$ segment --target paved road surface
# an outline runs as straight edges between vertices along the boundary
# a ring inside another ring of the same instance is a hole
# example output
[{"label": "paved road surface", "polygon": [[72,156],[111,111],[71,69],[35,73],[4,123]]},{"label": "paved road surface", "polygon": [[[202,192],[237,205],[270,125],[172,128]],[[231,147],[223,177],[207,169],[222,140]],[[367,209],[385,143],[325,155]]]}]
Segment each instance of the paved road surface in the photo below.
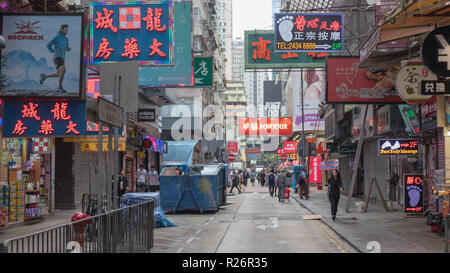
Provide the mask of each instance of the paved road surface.
[{"label": "paved road surface", "polygon": [[289,202],[280,203],[276,197],[270,197],[266,188],[249,186],[245,193],[239,194],[235,191],[235,195],[226,197],[229,204],[216,213],[206,214],[167,214],[169,219],[179,225],[173,228],[160,228],[155,230],[155,242],[151,253],[281,253],[352,253],[356,251],[319,220],[304,220],[302,216],[311,214],[292,198]]}]

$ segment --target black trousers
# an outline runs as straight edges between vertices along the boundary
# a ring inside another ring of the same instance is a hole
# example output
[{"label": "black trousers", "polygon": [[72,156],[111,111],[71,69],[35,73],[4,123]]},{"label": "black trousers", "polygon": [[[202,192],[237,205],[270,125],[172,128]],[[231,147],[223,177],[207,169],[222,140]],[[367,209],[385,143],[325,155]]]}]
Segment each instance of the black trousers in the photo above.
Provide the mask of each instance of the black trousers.
[{"label": "black trousers", "polygon": [[333,195],[329,194],[329,197],[328,195],[331,205],[331,214],[332,216],[336,216],[338,207],[338,203],[340,198],[340,195]]},{"label": "black trousers", "polygon": [[270,183],[269,181],[269,190],[270,196],[273,196],[274,195],[275,187],[275,183]]},{"label": "black trousers", "polygon": [[158,186],[159,185],[149,185],[149,192],[157,192]]},{"label": "black trousers", "polygon": [[230,193],[232,193],[233,189],[236,187],[238,189],[239,193],[241,193],[240,189],[237,183],[233,183],[231,189],[230,188]]}]

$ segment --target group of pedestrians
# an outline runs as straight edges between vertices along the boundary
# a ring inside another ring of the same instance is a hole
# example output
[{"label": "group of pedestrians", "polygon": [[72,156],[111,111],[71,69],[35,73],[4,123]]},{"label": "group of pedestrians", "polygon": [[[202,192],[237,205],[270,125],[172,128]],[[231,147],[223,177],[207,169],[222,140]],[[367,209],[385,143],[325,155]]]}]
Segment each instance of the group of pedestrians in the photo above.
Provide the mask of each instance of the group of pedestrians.
[{"label": "group of pedestrians", "polygon": [[159,176],[155,166],[151,166],[151,170],[147,171],[144,166],[145,165],[140,165],[138,171],[137,169],[137,174],[136,187],[138,191],[151,192],[155,192],[158,190],[159,184]]},{"label": "group of pedestrians", "polygon": [[272,169],[270,173],[269,173],[267,177],[269,189],[269,193],[271,197],[276,196],[277,196],[277,190],[278,192],[278,198],[279,202],[284,202],[284,198],[285,190],[289,187],[286,175],[284,169],[278,170],[276,170]]}]

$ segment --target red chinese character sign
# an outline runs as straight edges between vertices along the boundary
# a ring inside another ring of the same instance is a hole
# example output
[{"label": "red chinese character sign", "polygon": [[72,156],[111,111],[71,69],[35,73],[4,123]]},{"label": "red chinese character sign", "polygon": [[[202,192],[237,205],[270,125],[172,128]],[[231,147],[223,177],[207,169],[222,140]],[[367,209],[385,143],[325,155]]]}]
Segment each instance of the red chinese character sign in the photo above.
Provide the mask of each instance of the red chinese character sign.
[{"label": "red chinese character sign", "polygon": [[173,65],[173,58],[174,54],[173,43],[173,14],[172,1],[160,1],[158,2],[130,2],[127,4],[123,4],[124,2],[113,3],[97,2],[91,2],[91,19],[90,23],[91,45],[91,55],[90,53],[91,64],[96,65],[107,62],[133,61],[137,60],[142,65]]},{"label": "red chinese character sign", "polygon": [[404,212],[411,213],[422,213],[424,205],[423,190],[424,186],[423,183],[423,175],[419,174],[405,174],[403,179],[404,187]]},{"label": "red chinese character sign", "polygon": [[278,52],[274,51],[274,31],[262,30],[257,30],[253,31],[245,31],[245,69],[262,69],[285,68],[308,68],[310,67],[325,68],[325,58],[329,53],[324,53],[318,54],[311,52],[300,52],[296,53],[292,52]]},{"label": "red chinese character sign", "polygon": [[41,136],[50,137],[73,136],[86,135],[86,102],[50,101],[10,101],[5,104],[5,116],[4,135],[7,137],[18,137]]},{"label": "red chinese character sign", "polygon": [[343,51],[343,18],[341,14],[275,14],[275,42],[274,47],[276,52],[338,52]]}]

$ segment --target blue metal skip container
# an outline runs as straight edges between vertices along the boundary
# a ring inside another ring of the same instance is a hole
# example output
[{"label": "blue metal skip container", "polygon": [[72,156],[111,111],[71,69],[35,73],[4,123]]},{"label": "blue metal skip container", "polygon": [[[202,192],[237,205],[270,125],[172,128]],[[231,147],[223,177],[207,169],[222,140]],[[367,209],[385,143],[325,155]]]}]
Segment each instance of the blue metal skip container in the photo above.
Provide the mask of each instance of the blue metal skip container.
[{"label": "blue metal skip container", "polygon": [[180,176],[173,175],[173,171],[163,169],[160,176],[160,182],[161,206],[165,211],[169,211],[174,213],[184,211],[195,212],[218,211],[219,207],[226,204],[227,169],[222,165],[192,165],[188,175]]}]

